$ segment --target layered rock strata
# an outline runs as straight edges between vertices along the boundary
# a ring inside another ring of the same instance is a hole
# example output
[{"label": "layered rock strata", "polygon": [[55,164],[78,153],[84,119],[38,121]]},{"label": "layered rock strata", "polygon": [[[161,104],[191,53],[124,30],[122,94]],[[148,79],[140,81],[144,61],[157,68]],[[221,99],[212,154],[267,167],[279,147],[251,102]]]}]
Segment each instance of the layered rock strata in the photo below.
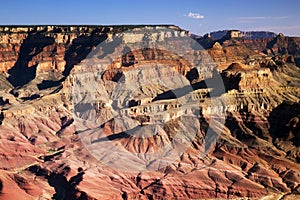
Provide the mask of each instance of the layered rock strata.
[{"label": "layered rock strata", "polygon": [[[265,39],[226,38],[216,41],[209,39],[212,45],[206,50],[185,47],[187,32],[175,26],[117,26],[113,27],[87,26],[44,26],[4,27],[0,28],[0,122],[0,199],[196,199],[237,198],[298,199],[300,191],[299,110],[300,85],[299,52],[299,38],[291,38],[280,35]],[[173,53],[170,49],[156,47],[128,49],[128,43],[144,46],[140,43],[146,39],[157,44],[166,42],[182,47],[180,51],[194,53],[192,58]],[[150,153],[162,149],[169,143],[172,148],[182,150],[176,159],[163,155],[170,160],[165,164]],[[223,80],[224,90],[217,92],[210,82],[216,74]],[[187,139],[175,138],[178,132],[194,134],[186,147],[179,146]],[[125,151],[136,155],[124,161]],[[135,84],[135,88],[128,93],[121,90]],[[200,61],[204,67],[196,68],[193,61]],[[125,150],[114,154],[116,149],[110,143]],[[212,132],[211,143],[207,136],[210,128]],[[224,121],[217,119],[224,112]],[[94,96],[85,96],[84,91]],[[212,145],[208,148],[203,141]]]}]

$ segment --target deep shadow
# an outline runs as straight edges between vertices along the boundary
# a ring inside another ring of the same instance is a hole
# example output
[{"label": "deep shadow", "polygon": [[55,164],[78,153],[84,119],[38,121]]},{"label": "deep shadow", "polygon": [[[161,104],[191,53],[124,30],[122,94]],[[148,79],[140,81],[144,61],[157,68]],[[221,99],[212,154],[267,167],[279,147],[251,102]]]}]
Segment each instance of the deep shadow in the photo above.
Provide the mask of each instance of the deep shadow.
[{"label": "deep shadow", "polygon": [[120,83],[125,82],[125,77],[122,71],[118,71],[112,79],[112,81],[116,82],[120,82],[118,81],[122,82]]},{"label": "deep shadow", "polygon": [[67,180],[67,176],[71,170],[72,169],[68,166],[64,167],[61,171],[62,172],[49,172],[46,170],[37,165],[28,168],[29,171],[37,176],[42,176],[48,180],[49,185],[55,189],[55,193],[52,198],[52,199],[61,200],[88,200],[88,197],[86,193],[79,190],[77,187],[83,179],[84,171],[80,166],[77,171],[78,171],[77,175],[71,177],[69,181]]},{"label": "deep shadow", "polygon": [[[108,140],[110,141],[122,139],[131,137],[132,136],[139,132],[138,130],[145,125],[139,125],[131,129],[127,130],[125,131],[127,132],[122,132],[117,134],[113,134],[108,136],[93,140],[91,143],[93,144],[94,143],[103,142]],[[101,125],[101,127],[104,127],[104,125]]]},{"label": "deep shadow", "polygon": [[225,121],[225,125],[230,131],[233,137],[234,137],[237,139],[250,147],[252,147],[255,143],[257,139],[256,138],[254,135],[251,135],[246,132],[245,131],[242,127],[243,127],[243,123],[237,120],[237,118],[231,113],[227,113],[226,119]]},{"label": "deep shadow", "polygon": [[138,101],[134,100],[131,100],[128,102],[128,106],[129,108],[134,107],[139,105]]},{"label": "deep shadow", "polygon": [[199,79],[199,73],[197,69],[198,68],[194,68],[192,69],[187,73],[186,77],[189,81],[191,83],[196,80]]},{"label": "deep shadow", "polygon": [[198,82],[193,84],[172,90],[169,90],[163,93],[157,95],[152,101],[167,100],[179,98],[186,95],[191,92],[195,90],[201,89],[205,89],[207,88],[206,81],[203,80],[203,81]]},{"label": "deep shadow", "polygon": [[169,90],[163,93],[157,95],[152,101],[167,100],[179,98],[186,95],[191,92],[195,90],[202,89],[208,88],[207,87],[205,81],[202,81],[195,83],[191,85],[185,86],[181,88],[178,88],[173,90]]},{"label": "deep shadow", "polygon": [[223,71],[221,75],[224,83],[226,93],[227,92],[234,89],[239,90],[239,83],[241,79],[241,75],[239,74],[237,75],[229,74],[225,71],[224,73]]},{"label": "deep shadow", "polygon": [[75,190],[76,188],[80,183],[83,179],[84,172],[82,168],[78,168],[78,172],[77,175],[74,176],[70,178],[69,182],[68,182],[71,187],[72,190]]},{"label": "deep shadow", "polygon": [[[94,140],[90,143],[94,144],[93,143],[103,142],[108,140],[111,141],[120,139],[125,138],[129,138],[130,136],[130,135],[124,132],[121,132],[121,133],[110,135],[106,137],[104,137]],[[136,126],[135,129],[137,128]],[[128,132],[127,130],[126,132]]]},{"label": "deep shadow", "polygon": [[10,75],[8,79],[8,80],[14,87],[18,87],[22,86],[26,84],[35,78],[37,65],[32,66],[28,67],[29,62],[31,61],[33,57],[41,53],[44,47],[49,45],[54,44],[55,41],[54,38],[43,35],[39,33],[34,33],[36,34],[29,34],[28,36],[23,42],[21,46],[18,59],[15,64],[8,72]]},{"label": "deep shadow", "polygon": [[[206,89],[210,87],[212,88],[211,92],[209,93],[207,97],[218,97],[222,95],[225,92],[223,87],[221,86],[223,85],[217,85],[223,83],[218,76],[218,72],[215,68],[212,72],[212,78],[210,78],[203,80],[199,82],[193,83],[190,85],[179,88],[173,90],[169,90],[163,93],[157,95],[152,101],[152,102],[162,100],[167,100],[179,98],[186,95],[191,92],[195,90],[202,89]],[[195,75],[196,70],[195,72],[191,70],[187,75],[187,79],[191,82],[197,79],[197,75]]]},{"label": "deep shadow", "polygon": [[59,151],[53,154],[44,156],[40,156],[39,159],[43,159],[45,162],[50,161],[51,161],[55,158],[59,156],[62,156],[60,155],[64,152],[63,151]]},{"label": "deep shadow", "polygon": [[66,117],[62,117],[61,120],[62,125],[61,129],[63,129],[71,125],[74,121],[74,119],[70,118],[72,119],[68,119],[68,117],[64,116]]},{"label": "deep shadow", "polygon": [[[209,80],[207,79],[208,80],[198,82],[193,84],[172,90],[169,90],[163,93],[157,95],[152,101],[167,100],[179,98],[186,95],[191,92],[195,90],[202,89],[206,89],[208,88],[206,84]],[[208,94],[208,97],[213,97],[219,96],[225,92],[215,88],[213,88],[212,92]]]},{"label": "deep shadow", "polygon": [[2,111],[0,114],[0,125],[2,125],[2,121],[4,120],[4,115]]},{"label": "deep shadow", "polygon": [[34,94],[28,97],[22,97],[20,98],[24,101],[32,100],[40,98],[40,95],[38,94]]},{"label": "deep shadow", "polygon": [[2,97],[0,97],[0,106],[2,106],[8,104],[9,104],[9,99],[5,99]]},{"label": "deep shadow", "polygon": [[2,193],[3,187],[3,183],[1,179],[0,180],[0,196]]},{"label": "deep shadow", "polygon": [[[69,75],[74,66],[75,65],[79,63],[88,56],[93,49],[94,48],[99,44],[105,40],[107,39],[107,34],[99,35],[95,34],[97,33],[93,33],[90,35],[82,35],[77,38],[73,40],[72,44],[65,53],[64,59],[66,62],[65,71],[64,69],[63,74],[66,78]],[[64,77],[61,81],[65,80],[65,78]],[[94,51],[97,52],[97,50]]]},{"label": "deep shadow", "polygon": [[278,138],[283,141],[292,141],[295,146],[299,147],[300,145],[300,121],[299,123],[300,115],[300,104],[298,103],[293,103],[283,102],[283,103],[276,107],[270,114],[268,118],[268,119],[270,126],[269,131],[274,141]]},{"label": "deep shadow", "polygon": [[[171,91],[173,90],[169,90],[165,92],[157,95],[152,101],[154,102],[155,101],[164,100],[175,99],[178,97]],[[181,89],[175,89],[178,91],[182,93],[183,96],[186,92],[185,93],[184,88],[179,88]],[[190,87],[185,87],[188,88]]]},{"label": "deep shadow", "polygon": [[71,169],[68,167],[67,167],[60,173],[55,173],[53,172],[47,177],[49,185],[55,189],[55,194],[53,195],[53,199],[59,199],[63,200],[67,199],[69,184],[66,177],[70,171]]},{"label": "deep shadow", "polygon": [[42,90],[54,87],[57,87],[61,85],[62,84],[58,81],[48,80],[43,80],[42,83],[38,84],[37,86],[39,90]]}]

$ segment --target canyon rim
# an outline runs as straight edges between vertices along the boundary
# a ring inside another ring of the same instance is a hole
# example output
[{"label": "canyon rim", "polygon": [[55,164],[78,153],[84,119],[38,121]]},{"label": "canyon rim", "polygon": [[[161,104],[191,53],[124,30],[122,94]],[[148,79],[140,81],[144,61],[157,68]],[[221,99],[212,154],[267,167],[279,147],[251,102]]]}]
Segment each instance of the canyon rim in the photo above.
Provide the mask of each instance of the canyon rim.
[{"label": "canyon rim", "polygon": [[300,89],[300,38],[265,32],[245,32],[234,30],[208,34],[202,37],[193,35],[175,25],[96,26],[0,26],[0,179],[1,199],[298,199],[300,191],[299,105]]}]

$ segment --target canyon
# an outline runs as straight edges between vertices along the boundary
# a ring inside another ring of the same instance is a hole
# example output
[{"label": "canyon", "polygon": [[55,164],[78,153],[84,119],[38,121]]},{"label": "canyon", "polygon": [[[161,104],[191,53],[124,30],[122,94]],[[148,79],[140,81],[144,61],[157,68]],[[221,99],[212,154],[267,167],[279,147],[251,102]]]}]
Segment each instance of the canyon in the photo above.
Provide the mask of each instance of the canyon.
[{"label": "canyon", "polygon": [[298,199],[300,195],[300,50],[300,38],[284,36],[283,34],[228,31],[199,37],[191,36],[189,32],[173,25],[99,26],[50,26],[0,26],[0,199],[231,199]]}]

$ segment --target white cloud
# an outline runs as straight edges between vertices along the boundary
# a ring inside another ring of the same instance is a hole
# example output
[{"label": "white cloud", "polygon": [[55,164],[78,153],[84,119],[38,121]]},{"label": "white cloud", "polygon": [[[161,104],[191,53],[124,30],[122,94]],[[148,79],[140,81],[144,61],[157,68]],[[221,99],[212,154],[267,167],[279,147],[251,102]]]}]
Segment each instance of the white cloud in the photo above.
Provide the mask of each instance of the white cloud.
[{"label": "white cloud", "polygon": [[197,19],[204,19],[204,16],[198,13],[189,12],[187,15],[184,15],[190,18]]}]

